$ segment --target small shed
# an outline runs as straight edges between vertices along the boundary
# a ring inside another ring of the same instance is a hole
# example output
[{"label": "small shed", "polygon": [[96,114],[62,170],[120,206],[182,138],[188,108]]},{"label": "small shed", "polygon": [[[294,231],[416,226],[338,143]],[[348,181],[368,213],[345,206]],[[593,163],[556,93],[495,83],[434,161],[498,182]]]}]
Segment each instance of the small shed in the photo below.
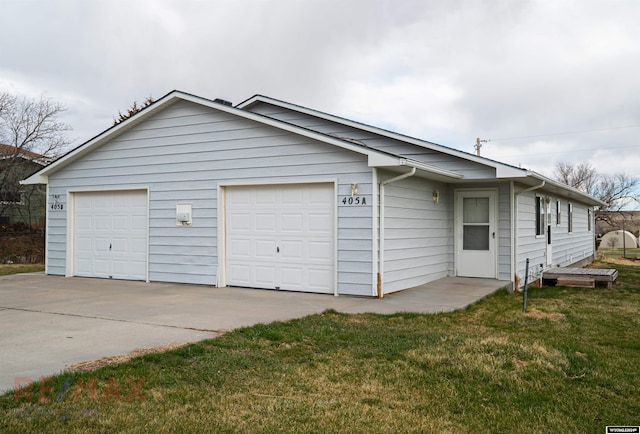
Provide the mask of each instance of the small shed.
[{"label": "small shed", "polygon": [[605,234],[602,239],[600,244],[600,248],[606,249],[617,248],[638,248],[638,241],[634,235],[628,231],[617,230],[615,231],[611,231]]}]

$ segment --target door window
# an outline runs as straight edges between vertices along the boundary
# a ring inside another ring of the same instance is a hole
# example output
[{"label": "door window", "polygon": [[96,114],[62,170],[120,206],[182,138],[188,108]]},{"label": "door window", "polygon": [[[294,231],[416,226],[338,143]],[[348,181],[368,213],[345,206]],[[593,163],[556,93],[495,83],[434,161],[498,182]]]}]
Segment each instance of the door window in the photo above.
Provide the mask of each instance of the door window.
[{"label": "door window", "polygon": [[489,208],[489,197],[480,197],[476,198],[463,198],[463,250],[489,250],[489,223],[490,219]]}]

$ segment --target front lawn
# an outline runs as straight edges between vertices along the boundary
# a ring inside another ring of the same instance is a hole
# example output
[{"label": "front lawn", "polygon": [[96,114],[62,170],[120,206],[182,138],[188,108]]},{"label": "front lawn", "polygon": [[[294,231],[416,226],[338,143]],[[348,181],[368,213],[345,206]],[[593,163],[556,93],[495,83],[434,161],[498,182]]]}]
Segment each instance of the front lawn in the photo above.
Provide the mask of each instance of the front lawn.
[{"label": "front lawn", "polygon": [[90,372],[63,374],[38,386],[0,397],[0,432],[466,432],[565,432],[604,433],[606,425],[640,425],[640,268],[620,266],[617,289],[529,288],[527,315],[521,312],[521,297],[502,291],[463,311],[434,315],[346,315],[331,311],[297,320],[239,329],[217,338],[166,352],[141,356],[119,365],[106,366]]},{"label": "front lawn", "polygon": [[44,271],[44,264],[0,264],[0,276],[14,274],[23,273],[40,272]]}]

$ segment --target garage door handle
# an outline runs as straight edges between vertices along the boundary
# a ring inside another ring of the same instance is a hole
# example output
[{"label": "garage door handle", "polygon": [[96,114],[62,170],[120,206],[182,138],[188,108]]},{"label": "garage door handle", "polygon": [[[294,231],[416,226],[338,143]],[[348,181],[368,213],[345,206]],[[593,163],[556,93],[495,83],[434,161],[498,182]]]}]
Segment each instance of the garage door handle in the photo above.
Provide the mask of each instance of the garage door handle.
[{"label": "garage door handle", "polygon": [[110,242],[109,251],[113,250],[112,249],[112,245]]},{"label": "garage door handle", "polygon": [[280,251],[279,247],[276,248],[277,253],[281,252]]}]

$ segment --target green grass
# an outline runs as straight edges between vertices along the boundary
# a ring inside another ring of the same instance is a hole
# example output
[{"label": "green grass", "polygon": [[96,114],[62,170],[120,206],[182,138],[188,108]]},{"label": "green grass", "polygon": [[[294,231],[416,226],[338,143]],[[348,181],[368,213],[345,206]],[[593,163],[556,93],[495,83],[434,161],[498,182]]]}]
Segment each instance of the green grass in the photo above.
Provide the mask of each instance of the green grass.
[{"label": "green grass", "polygon": [[44,264],[0,264],[0,276],[5,275],[9,275],[13,274],[24,273],[39,272],[44,271]]},{"label": "green grass", "polygon": [[[621,247],[613,249],[609,248],[604,248],[601,246],[598,251],[598,253],[603,255],[607,257],[622,257],[625,252],[623,248]],[[636,257],[640,258],[640,248],[626,248],[626,257]]]},{"label": "green grass", "polygon": [[[464,432],[564,432],[603,433],[606,425],[640,425],[640,267],[617,266],[620,274],[616,289],[529,288],[527,315],[521,312],[522,297],[500,292],[463,311],[434,315],[347,315],[331,311],[297,320],[237,329],[218,338],[166,352],[147,355],[91,372],[59,375],[45,385],[42,395],[49,402],[39,402],[39,385],[17,397],[12,392],[0,397],[0,432]],[[91,381],[95,381],[96,400],[90,399]]]}]

